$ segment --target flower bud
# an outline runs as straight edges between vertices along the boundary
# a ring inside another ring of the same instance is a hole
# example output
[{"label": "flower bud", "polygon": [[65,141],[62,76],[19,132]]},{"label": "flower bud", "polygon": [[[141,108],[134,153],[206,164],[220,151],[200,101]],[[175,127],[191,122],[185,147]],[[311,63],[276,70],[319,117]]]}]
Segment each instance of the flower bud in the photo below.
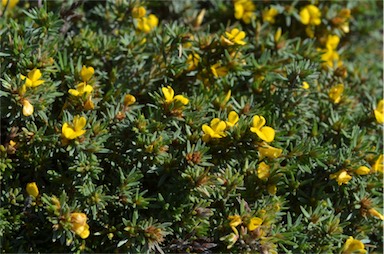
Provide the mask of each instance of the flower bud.
[{"label": "flower bud", "polygon": [[361,166],[355,170],[355,173],[359,175],[366,175],[370,173],[370,169],[368,167],[364,166]]},{"label": "flower bud", "polygon": [[133,18],[137,18],[136,19],[144,17],[146,13],[146,9],[144,7],[140,6],[138,7],[134,7],[132,10],[132,14]]},{"label": "flower bud", "polygon": [[24,99],[22,103],[23,105],[23,107],[22,112],[24,116],[31,116],[33,114],[34,110],[34,108],[32,104],[26,99]]},{"label": "flower bud", "polygon": [[28,183],[26,187],[26,190],[29,195],[34,197],[35,198],[39,195],[39,191],[36,183],[34,182],[30,183]]},{"label": "flower bud", "polygon": [[136,102],[136,98],[132,95],[131,94],[127,94],[126,96],[125,94],[124,101],[124,106],[127,107],[135,103]]}]

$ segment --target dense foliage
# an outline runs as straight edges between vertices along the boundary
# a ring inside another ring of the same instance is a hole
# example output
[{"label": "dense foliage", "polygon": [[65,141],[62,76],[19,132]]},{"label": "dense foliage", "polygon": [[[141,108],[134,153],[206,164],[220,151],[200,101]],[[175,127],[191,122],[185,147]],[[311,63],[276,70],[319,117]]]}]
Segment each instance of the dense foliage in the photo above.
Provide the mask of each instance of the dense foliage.
[{"label": "dense foliage", "polygon": [[0,158],[0,232],[2,252],[195,252],[304,253],[383,253],[383,125],[384,121],[382,27],[382,1],[260,1],[178,0],[141,2],[126,0],[104,1],[33,1],[3,0],[0,11],[1,135]]}]

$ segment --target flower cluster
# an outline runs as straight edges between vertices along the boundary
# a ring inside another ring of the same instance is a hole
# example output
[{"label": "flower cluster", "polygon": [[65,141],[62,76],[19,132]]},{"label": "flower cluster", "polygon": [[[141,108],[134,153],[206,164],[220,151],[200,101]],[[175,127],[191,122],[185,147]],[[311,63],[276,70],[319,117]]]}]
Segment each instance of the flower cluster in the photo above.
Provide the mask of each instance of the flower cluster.
[{"label": "flower cluster", "polygon": [[155,28],[156,28],[159,22],[157,16],[153,14],[148,14],[150,15],[146,16],[146,9],[142,6],[137,6],[139,7],[134,7],[132,10],[132,17],[135,19],[136,23],[136,29],[141,32],[145,33],[149,33],[150,32]]}]

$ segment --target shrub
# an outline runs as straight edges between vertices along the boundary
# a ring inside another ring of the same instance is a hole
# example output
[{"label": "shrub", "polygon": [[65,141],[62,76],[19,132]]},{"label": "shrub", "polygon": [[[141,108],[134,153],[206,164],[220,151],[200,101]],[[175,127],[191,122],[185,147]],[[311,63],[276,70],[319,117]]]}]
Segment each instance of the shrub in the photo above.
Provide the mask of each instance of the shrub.
[{"label": "shrub", "polygon": [[382,138],[384,118],[382,52],[382,3],[375,1],[273,1],[253,2],[249,0],[163,1],[31,1],[3,0],[0,14],[1,126],[0,166],[1,173],[0,223],[1,249],[6,252],[174,252],[324,253],[383,252],[383,235],[383,142]]}]

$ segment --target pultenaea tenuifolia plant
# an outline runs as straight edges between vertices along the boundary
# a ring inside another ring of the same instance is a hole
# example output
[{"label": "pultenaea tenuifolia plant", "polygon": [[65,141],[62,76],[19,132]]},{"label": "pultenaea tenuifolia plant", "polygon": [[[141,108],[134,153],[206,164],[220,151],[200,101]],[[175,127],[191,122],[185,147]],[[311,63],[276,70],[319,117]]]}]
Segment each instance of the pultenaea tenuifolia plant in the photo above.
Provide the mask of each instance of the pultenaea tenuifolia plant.
[{"label": "pultenaea tenuifolia plant", "polygon": [[383,134],[384,112],[382,77],[382,1],[253,1],[249,0],[157,1],[122,0],[110,1],[32,1],[2,0],[0,11],[1,134],[0,157],[0,238],[3,252],[185,253],[381,253],[383,249]]}]

